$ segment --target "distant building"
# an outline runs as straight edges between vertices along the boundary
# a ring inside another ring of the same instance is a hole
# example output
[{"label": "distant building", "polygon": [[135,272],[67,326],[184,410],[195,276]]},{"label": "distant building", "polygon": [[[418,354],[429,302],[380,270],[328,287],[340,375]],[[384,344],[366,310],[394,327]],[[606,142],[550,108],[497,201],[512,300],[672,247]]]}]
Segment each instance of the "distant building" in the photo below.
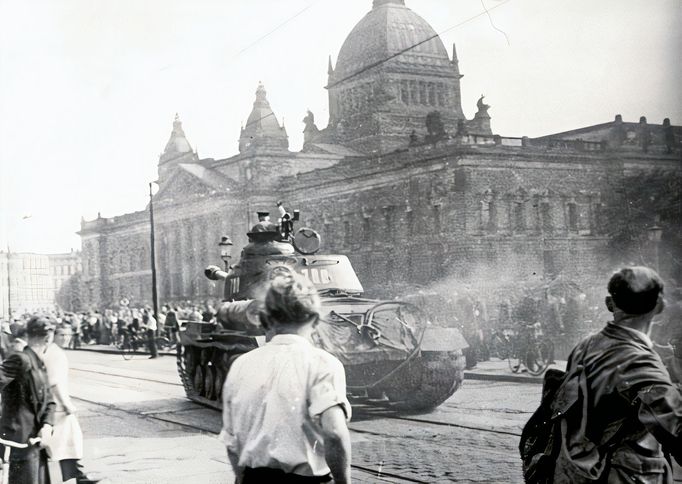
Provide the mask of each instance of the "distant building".
[{"label": "distant building", "polygon": [[79,250],[61,254],[44,254],[7,252],[1,251],[0,256],[0,315],[7,318],[10,308],[14,316],[39,311],[52,311],[58,307],[65,310],[75,310],[80,309],[77,302],[79,289],[75,286],[69,293],[65,292],[69,286],[80,279],[81,266]]},{"label": "distant building", "polygon": [[[246,242],[245,232],[256,222],[256,210],[274,210],[278,199],[301,211],[302,223],[322,232],[324,252],[348,254],[369,293],[395,293],[446,282],[450,277],[462,282],[493,273],[492,282],[546,281],[560,274],[581,282],[610,268],[615,256],[606,249],[610,240],[604,210],[627,176],[657,170],[679,179],[682,129],[666,120],[661,124],[623,122],[619,115],[611,122],[532,139],[497,136],[491,127],[490,107],[480,97],[475,116],[467,120],[462,112],[458,61],[454,46],[451,56],[431,26],[399,0],[374,0],[372,10],[355,26],[341,48],[335,65],[328,63],[329,123],[320,130],[311,112],[304,119],[304,146],[300,152],[289,152],[287,133],[268,104],[265,86],[258,85],[253,109],[242,129],[238,154],[223,159],[200,158],[190,145],[177,116],[169,140],[159,160],[159,190],[154,197],[157,238],[156,248],[160,301],[198,300],[219,297],[221,290],[203,276],[203,267],[220,262],[218,245],[221,235],[229,234],[235,242],[235,254]],[[112,305],[125,296],[134,304],[151,303],[149,212],[145,211],[82,222],[83,280],[87,301],[94,306]]]}]

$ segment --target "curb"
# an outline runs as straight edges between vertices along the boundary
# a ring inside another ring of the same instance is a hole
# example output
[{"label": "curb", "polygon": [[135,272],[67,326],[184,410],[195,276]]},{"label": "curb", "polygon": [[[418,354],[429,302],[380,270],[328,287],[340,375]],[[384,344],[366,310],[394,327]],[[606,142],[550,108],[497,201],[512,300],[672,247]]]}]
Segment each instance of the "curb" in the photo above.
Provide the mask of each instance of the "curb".
[{"label": "curb", "polygon": [[541,376],[520,375],[512,374],[487,373],[471,371],[464,371],[464,379],[467,380],[491,381],[504,382],[523,383],[542,384],[543,382],[543,377]]},{"label": "curb", "polygon": [[[543,380],[543,376],[536,376],[512,374],[507,374],[493,373],[472,371],[464,370],[464,379],[468,380],[491,381],[504,382],[542,384]],[[105,347],[86,347],[75,349],[70,349],[67,351],[85,351],[106,354],[121,354],[121,351],[115,348]],[[159,351],[158,356],[176,356],[176,352],[164,351]],[[134,351],[133,355],[149,355],[150,353],[146,351]]]},{"label": "curb", "polygon": [[[100,353],[107,354],[120,354],[123,352],[121,350],[114,348],[97,348],[81,347],[76,349],[69,349],[66,351],[84,351]],[[158,356],[171,356],[175,357],[177,353],[166,351],[158,351]],[[150,355],[150,353],[146,351],[133,351],[132,354],[137,355]]]}]

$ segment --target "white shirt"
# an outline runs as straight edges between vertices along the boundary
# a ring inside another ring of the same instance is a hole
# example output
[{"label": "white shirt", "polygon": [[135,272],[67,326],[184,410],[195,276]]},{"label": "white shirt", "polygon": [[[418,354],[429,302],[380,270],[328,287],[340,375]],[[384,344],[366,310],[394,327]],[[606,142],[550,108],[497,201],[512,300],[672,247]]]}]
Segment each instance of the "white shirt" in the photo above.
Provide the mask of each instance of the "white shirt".
[{"label": "white shirt", "polygon": [[[56,344],[50,343],[41,357],[45,365],[48,381],[50,386],[58,385],[67,399],[69,394],[68,381],[69,365],[65,351]],[[57,411],[62,411],[61,403],[57,401]]]},{"label": "white shirt", "polygon": [[151,313],[148,315],[148,319],[146,323],[146,326],[148,330],[156,331],[157,329],[157,322],[156,320]]},{"label": "white shirt", "polygon": [[220,437],[231,452],[238,456],[240,468],[248,467],[253,468],[265,467],[281,469],[288,473],[322,476],[331,472],[325,461],[323,438],[319,431],[319,417],[326,410],[336,405],[341,405],[349,421],[351,414],[351,408],[346,396],[345,371],[340,361],[325,351],[315,347],[306,339],[299,335],[275,335],[266,345],[241,356],[231,366],[223,390],[223,427]]}]

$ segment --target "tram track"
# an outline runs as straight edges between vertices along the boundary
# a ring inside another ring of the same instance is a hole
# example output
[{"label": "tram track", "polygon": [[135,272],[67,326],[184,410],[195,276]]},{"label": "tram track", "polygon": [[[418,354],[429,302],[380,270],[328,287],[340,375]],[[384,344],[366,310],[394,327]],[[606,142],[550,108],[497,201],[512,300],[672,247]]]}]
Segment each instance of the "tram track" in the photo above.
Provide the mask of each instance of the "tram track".
[{"label": "tram track", "polygon": [[[512,431],[472,425],[421,418],[413,416],[405,416],[397,415],[392,411],[388,410],[384,410],[380,408],[372,412],[366,412],[366,408],[361,408],[362,419],[360,421],[372,418],[379,418],[396,420],[443,427],[450,427],[483,432],[520,437],[521,433]],[[178,386],[182,387],[182,384],[149,378],[139,377],[117,373],[110,373],[102,371],[79,368],[72,368],[73,370],[127,379],[157,383],[172,386]],[[189,412],[196,409],[180,409],[176,410],[170,409],[159,412],[141,412],[140,415],[153,415]],[[196,402],[192,402],[199,408],[210,408],[214,410],[216,409],[213,407]],[[353,430],[361,433],[366,431],[359,429],[353,428]],[[160,418],[154,417],[160,420],[165,420]],[[170,423],[175,421],[168,420]]]},{"label": "tram track", "polygon": [[180,383],[176,383],[143,377],[120,374],[121,373],[110,373],[101,371],[72,367],[71,370],[76,371],[98,374],[103,375],[137,380],[138,381],[142,381],[163,384],[173,386],[184,386]]},{"label": "tram track", "polygon": [[[162,417],[150,412],[143,412],[126,409],[117,406],[79,397],[73,396],[71,398],[79,401],[132,415],[137,417],[160,421],[169,424],[183,428],[198,431],[216,436],[220,433],[213,429]],[[425,481],[389,472],[379,471],[361,465],[351,464],[351,468],[359,472],[379,478],[390,479],[399,479],[399,481],[390,481],[393,482],[400,482],[421,483],[426,484],[430,481]],[[182,413],[197,410],[196,409],[189,409],[179,410],[174,413]],[[197,404],[197,408],[209,408],[201,405]],[[161,413],[169,413],[169,411],[165,411]]]}]

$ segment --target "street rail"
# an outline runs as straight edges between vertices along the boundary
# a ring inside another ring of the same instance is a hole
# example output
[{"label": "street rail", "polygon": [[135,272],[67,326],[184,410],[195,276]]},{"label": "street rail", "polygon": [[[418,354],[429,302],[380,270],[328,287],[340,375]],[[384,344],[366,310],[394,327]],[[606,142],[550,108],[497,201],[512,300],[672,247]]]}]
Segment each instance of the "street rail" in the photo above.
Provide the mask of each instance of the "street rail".
[{"label": "street rail", "polygon": [[[114,410],[123,412],[128,414],[160,421],[181,427],[216,435],[220,434],[213,429],[197,425],[161,417],[153,413],[147,412],[142,412],[125,409],[112,404],[108,404],[79,397],[72,396],[73,399]],[[362,466],[351,464],[351,468],[363,473],[377,477],[386,478],[399,479],[404,482],[421,483],[425,484],[429,482],[415,479],[410,477],[388,472],[381,472]],[[195,410],[194,409],[181,409],[173,413],[178,414]],[[197,404],[195,405],[200,408],[212,408]],[[169,384],[168,382],[159,382]]]},{"label": "street rail", "polygon": [[[374,417],[406,421],[430,425],[461,428],[470,430],[493,433],[503,435],[508,435],[520,437],[521,433],[489,427],[475,426],[422,418],[415,416],[405,416],[395,415],[388,406],[385,410],[372,409],[374,410],[368,413],[361,405],[357,410],[363,420]],[[118,377],[126,379],[146,381],[165,385],[182,387],[182,384],[149,378],[126,375],[101,371],[78,368],[72,368],[73,370],[110,376]],[[177,422],[154,416],[163,413],[180,413],[193,410],[194,409],[183,409],[181,410],[168,410],[161,412],[137,412],[137,414],[151,417],[159,420],[177,423]],[[197,407],[216,409],[213,407],[196,403]],[[360,429],[352,428],[353,431],[364,432]],[[97,402],[89,402],[96,404],[105,405]],[[209,428],[204,430],[213,432]],[[113,405],[112,408],[119,409]]]}]

